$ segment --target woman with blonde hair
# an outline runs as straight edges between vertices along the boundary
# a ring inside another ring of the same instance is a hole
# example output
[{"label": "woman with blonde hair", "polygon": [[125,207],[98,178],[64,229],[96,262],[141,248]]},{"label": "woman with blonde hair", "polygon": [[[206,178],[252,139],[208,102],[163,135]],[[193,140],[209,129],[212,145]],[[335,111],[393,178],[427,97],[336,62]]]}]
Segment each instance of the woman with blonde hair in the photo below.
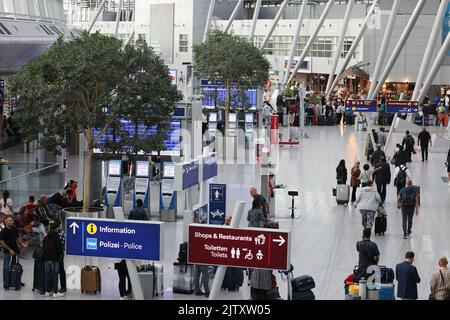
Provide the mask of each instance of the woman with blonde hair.
[{"label": "woman with blonde hair", "polygon": [[350,185],[352,188],[351,202],[354,203],[356,200],[356,192],[361,183],[360,177],[361,173],[360,166],[360,162],[358,161],[357,160],[351,170],[351,178]]}]

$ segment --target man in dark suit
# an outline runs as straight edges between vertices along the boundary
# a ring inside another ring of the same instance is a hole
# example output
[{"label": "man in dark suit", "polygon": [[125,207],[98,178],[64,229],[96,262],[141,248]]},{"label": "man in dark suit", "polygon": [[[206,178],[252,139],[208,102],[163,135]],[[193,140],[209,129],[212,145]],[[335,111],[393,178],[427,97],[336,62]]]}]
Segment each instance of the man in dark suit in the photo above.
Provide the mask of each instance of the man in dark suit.
[{"label": "man in dark suit", "polygon": [[407,252],[405,256],[405,262],[397,264],[396,269],[396,276],[398,283],[397,296],[399,300],[417,300],[418,296],[417,285],[421,280],[418,274],[416,267],[412,265],[414,258],[414,252]]}]

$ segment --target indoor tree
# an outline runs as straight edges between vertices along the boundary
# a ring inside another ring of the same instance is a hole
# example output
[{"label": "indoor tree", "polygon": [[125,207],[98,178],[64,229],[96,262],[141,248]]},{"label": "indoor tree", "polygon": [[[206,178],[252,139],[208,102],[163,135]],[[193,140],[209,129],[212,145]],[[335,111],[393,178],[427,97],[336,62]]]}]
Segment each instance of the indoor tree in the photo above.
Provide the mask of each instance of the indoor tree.
[{"label": "indoor tree", "polygon": [[[61,38],[44,54],[28,62],[11,77],[11,92],[18,97],[13,119],[17,124],[23,137],[39,136],[39,146],[49,151],[64,147],[66,132],[83,132],[87,143],[83,187],[83,211],[88,213],[89,207],[90,171],[94,148],[98,148],[108,154],[135,154],[140,151],[149,152],[162,149],[175,103],[181,99],[181,95],[171,83],[167,66],[163,62],[147,45],[144,40],[138,40],[135,45],[128,45],[124,48],[121,40],[97,33],[91,34],[85,32],[80,37],[67,41]],[[148,135],[138,134],[137,125],[156,128],[156,134]],[[131,123],[135,130],[131,132],[124,130],[123,121]],[[106,143],[98,144],[103,136]]]},{"label": "indoor tree", "polygon": [[270,63],[264,56],[262,51],[256,47],[244,37],[229,34],[219,30],[213,30],[208,37],[208,41],[193,46],[195,65],[195,70],[198,75],[209,79],[222,81],[226,89],[225,108],[225,130],[228,131],[228,116],[230,105],[231,87],[234,86],[264,86],[269,78],[269,73]]}]

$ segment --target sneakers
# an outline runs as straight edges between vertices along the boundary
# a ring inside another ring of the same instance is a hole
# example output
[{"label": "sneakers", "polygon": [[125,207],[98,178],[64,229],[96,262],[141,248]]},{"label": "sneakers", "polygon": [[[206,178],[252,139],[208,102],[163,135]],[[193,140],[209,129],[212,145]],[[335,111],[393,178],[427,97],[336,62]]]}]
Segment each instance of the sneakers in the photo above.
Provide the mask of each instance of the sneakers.
[{"label": "sneakers", "polygon": [[120,297],[120,300],[128,300],[128,297],[126,296],[122,297]]},{"label": "sneakers", "polygon": [[45,297],[51,297],[52,295],[52,293],[48,292],[46,292],[45,295]]},{"label": "sneakers", "polygon": [[65,296],[64,293],[59,292],[52,295],[54,296],[51,297],[56,298],[61,298]]},{"label": "sneakers", "polygon": [[406,234],[404,234],[403,237],[403,239],[407,239],[408,235]]}]

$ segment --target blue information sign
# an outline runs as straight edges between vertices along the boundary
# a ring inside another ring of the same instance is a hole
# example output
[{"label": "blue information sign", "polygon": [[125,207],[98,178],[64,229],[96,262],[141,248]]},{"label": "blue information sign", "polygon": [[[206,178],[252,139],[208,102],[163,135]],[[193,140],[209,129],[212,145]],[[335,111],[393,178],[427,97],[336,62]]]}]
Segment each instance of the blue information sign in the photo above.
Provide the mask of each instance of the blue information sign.
[{"label": "blue information sign", "polygon": [[66,251],[67,255],[98,257],[122,259],[147,260],[159,261],[162,259],[161,230],[162,223],[158,222],[124,221],[120,221],[108,219],[74,218],[66,219]]},{"label": "blue information sign", "polygon": [[222,225],[225,223],[226,211],[226,184],[210,184],[209,195],[209,224],[213,224]]},{"label": "blue information sign", "polygon": [[199,180],[199,165],[198,161],[194,161],[183,165],[182,172],[182,189],[184,190],[189,188],[198,184]]},{"label": "blue information sign", "polygon": [[202,180],[204,181],[212,178],[216,176],[217,176],[217,168],[218,170],[217,161],[217,157],[215,153],[208,156],[204,157],[203,161]]},{"label": "blue information sign", "polygon": [[377,112],[377,101],[375,100],[346,100],[345,105],[345,111],[355,113],[359,112],[363,113],[368,112]]}]

